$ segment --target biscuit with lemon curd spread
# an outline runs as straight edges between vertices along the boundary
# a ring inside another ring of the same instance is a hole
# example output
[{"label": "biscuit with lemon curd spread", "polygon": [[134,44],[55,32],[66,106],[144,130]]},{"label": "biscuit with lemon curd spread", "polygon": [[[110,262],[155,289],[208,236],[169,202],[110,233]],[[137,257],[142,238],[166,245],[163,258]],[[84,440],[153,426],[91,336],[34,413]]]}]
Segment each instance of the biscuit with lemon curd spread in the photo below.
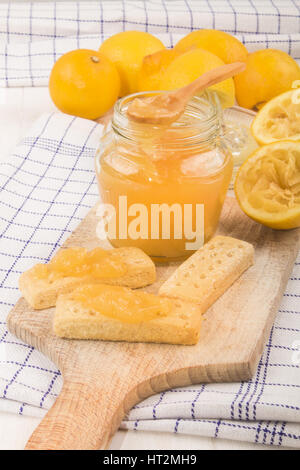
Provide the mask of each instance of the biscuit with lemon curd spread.
[{"label": "biscuit with lemon curd spread", "polygon": [[182,264],[160,288],[159,294],[164,296],[171,297],[197,303],[202,313],[203,313],[230,287],[241,274],[253,264],[254,252],[253,246],[247,242],[230,237],[224,236],[217,236],[212,239],[196,252]]},{"label": "biscuit with lemon curd spread", "polygon": [[36,265],[21,275],[19,281],[19,289],[31,307],[35,309],[43,309],[55,306],[58,295],[68,293],[80,286],[91,282],[96,283],[125,286],[132,288],[137,288],[152,284],[156,278],[156,271],[155,266],[151,259],[141,249],[133,247],[123,247],[106,251],[99,248],[88,252],[87,250],[80,248],[72,248],[60,250],[50,263],[46,265],[40,264]]},{"label": "biscuit with lemon curd spread", "polygon": [[58,296],[53,325],[55,335],[65,338],[136,342],[147,342],[192,345],[198,342],[201,324],[201,313],[199,308],[195,303],[174,299],[170,299],[147,293],[116,286],[100,285],[87,285],[69,294]]}]

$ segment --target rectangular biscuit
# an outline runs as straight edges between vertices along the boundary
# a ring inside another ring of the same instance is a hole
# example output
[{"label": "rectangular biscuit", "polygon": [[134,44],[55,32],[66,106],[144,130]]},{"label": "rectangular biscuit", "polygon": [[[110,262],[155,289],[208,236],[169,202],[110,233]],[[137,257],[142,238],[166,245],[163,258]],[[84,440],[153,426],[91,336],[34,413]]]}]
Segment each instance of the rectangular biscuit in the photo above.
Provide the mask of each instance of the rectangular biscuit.
[{"label": "rectangular biscuit", "polygon": [[188,345],[196,344],[199,340],[201,321],[201,313],[199,307],[194,303],[183,301],[179,299],[167,299],[171,304],[170,312],[165,316],[137,323],[128,323],[107,316],[98,311],[91,310],[72,298],[74,293],[64,295],[60,295],[57,300],[53,324],[53,328],[55,335],[65,338],[76,339],[104,340],[109,341],[144,342],[164,343]]},{"label": "rectangular biscuit", "polygon": [[[55,306],[58,295],[68,293],[72,291],[77,287],[92,281],[89,277],[66,277],[58,279],[52,282],[47,279],[36,278],[33,273],[33,267],[20,276],[19,281],[19,288],[22,294],[33,309],[43,309]],[[133,288],[137,288],[146,286],[155,282],[156,276],[155,266],[152,260],[141,249],[133,247],[123,247],[112,250],[119,255],[121,260],[127,266],[127,271],[122,277],[101,279],[102,284],[118,285]],[[98,282],[94,278],[92,282]]]},{"label": "rectangular biscuit", "polygon": [[241,274],[253,264],[254,254],[254,249],[252,245],[244,241],[225,236],[217,236],[212,239],[196,252],[181,265],[159,289],[159,294],[164,296],[177,298],[197,303],[203,313],[230,287]]}]

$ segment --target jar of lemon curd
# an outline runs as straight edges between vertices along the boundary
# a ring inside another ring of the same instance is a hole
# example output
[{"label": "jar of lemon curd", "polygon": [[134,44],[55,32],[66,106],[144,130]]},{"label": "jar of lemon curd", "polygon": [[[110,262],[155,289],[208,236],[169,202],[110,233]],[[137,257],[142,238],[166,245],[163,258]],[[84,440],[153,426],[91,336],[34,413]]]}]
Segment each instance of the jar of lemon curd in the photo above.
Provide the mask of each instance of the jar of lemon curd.
[{"label": "jar of lemon curd", "polygon": [[112,120],[106,129],[96,154],[96,171],[102,205],[107,208],[106,215],[106,233],[113,247],[135,246],[140,248],[155,260],[164,262],[187,258],[213,236],[216,231],[221,211],[232,173],[233,164],[231,155],[221,137],[221,111],[212,93],[206,92],[199,97],[194,97],[188,104],[183,115],[175,122],[167,126],[157,126],[133,122],[128,118],[126,113],[128,105],[134,98],[159,93],[145,92],[124,97],[116,103]]}]

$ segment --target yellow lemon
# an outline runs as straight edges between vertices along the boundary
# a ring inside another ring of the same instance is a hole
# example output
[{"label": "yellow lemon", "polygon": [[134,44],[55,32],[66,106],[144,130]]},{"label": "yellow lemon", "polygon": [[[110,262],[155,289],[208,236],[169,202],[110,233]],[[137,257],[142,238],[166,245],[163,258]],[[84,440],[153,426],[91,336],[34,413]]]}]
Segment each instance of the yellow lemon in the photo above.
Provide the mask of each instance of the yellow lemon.
[{"label": "yellow lemon", "polygon": [[216,55],[226,63],[231,63],[237,61],[246,61],[248,52],[244,45],[240,41],[230,34],[217,30],[203,29],[201,30],[193,31],[180,40],[175,46],[175,50],[182,53],[196,47],[207,50]]},{"label": "yellow lemon", "polygon": [[62,112],[88,119],[95,119],[101,116],[113,106],[118,97],[120,88],[120,79],[116,67],[103,55],[96,51],[83,49],[79,49],[67,53],[60,57],[54,65],[51,72],[49,82],[49,89],[50,95],[54,103]]},{"label": "yellow lemon", "polygon": [[300,89],[288,91],[272,99],[259,111],[254,120],[251,127],[252,133],[257,142],[262,145],[283,139],[296,140],[300,140]]},{"label": "yellow lemon", "polygon": [[[162,90],[170,90],[182,87],[190,83],[204,73],[217,67],[224,65],[224,62],[217,56],[203,49],[199,49],[197,48],[183,54],[174,59],[166,69],[161,79],[159,89]],[[235,96],[235,91],[233,79],[230,78],[209,88],[209,89],[217,92],[220,98],[223,107],[229,107],[234,104]]]},{"label": "yellow lemon", "polygon": [[170,64],[179,54],[173,49],[163,49],[153,54],[144,57],[141,67],[138,74],[138,91],[149,91],[158,90],[160,86],[160,82],[165,71]]},{"label": "yellow lemon", "polygon": [[248,55],[246,70],[235,77],[236,94],[237,100],[240,106],[250,109],[260,109],[261,105],[278,95],[290,89],[294,81],[300,79],[300,69],[295,60],[283,51],[271,49],[260,50]]},{"label": "yellow lemon", "polygon": [[125,31],[112,36],[103,42],[99,50],[102,53],[115,64],[119,73],[121,81],[121,87],[120,96],[133,93],[138,90],[137,81],[137,76],[144,57],[165,48],[162,42],[157,38],[149,33],[140,31]]},{"label": "yellow lemon", "polygon": [[256,221],[275,229],[288,229],[300,227],[300,142],[286,140],[282,140],[261,147],[248,157],[238,171],[235,183],[235,193],[240,206],[247,215]]}]

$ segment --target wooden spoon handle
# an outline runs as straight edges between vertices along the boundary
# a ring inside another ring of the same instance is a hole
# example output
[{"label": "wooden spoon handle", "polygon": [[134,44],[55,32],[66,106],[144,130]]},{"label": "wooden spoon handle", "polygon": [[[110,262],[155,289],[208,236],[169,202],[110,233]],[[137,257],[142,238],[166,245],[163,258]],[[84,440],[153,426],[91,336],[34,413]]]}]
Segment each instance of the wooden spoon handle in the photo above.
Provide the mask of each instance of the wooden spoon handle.
[{"label": "wooden spoon handle", "polygon": [[234,62],[236,63],[226,64],[209,71],[205,73],[191,83],[177,91],[173,93],[176,94],[177,98],[182,100],[187,101],[194,95],[198,92],[215,84],[232,77],[237,74],[245,70],[246,64],[243,62]]},{"label": "wooden spoon handle", "polygon": [[26,446],[25,450],[91,450],[104,449],[107,447],[112,436],[117,429],[124,415],[124,408],[123,404],[126,394],[124,389],[114,389],[115,394],[109,394],[107,390],[97,390],[93,383],[86,384],[84,383],[66,382],[63,387],[61,393],[53,406],[31,436]]}]

